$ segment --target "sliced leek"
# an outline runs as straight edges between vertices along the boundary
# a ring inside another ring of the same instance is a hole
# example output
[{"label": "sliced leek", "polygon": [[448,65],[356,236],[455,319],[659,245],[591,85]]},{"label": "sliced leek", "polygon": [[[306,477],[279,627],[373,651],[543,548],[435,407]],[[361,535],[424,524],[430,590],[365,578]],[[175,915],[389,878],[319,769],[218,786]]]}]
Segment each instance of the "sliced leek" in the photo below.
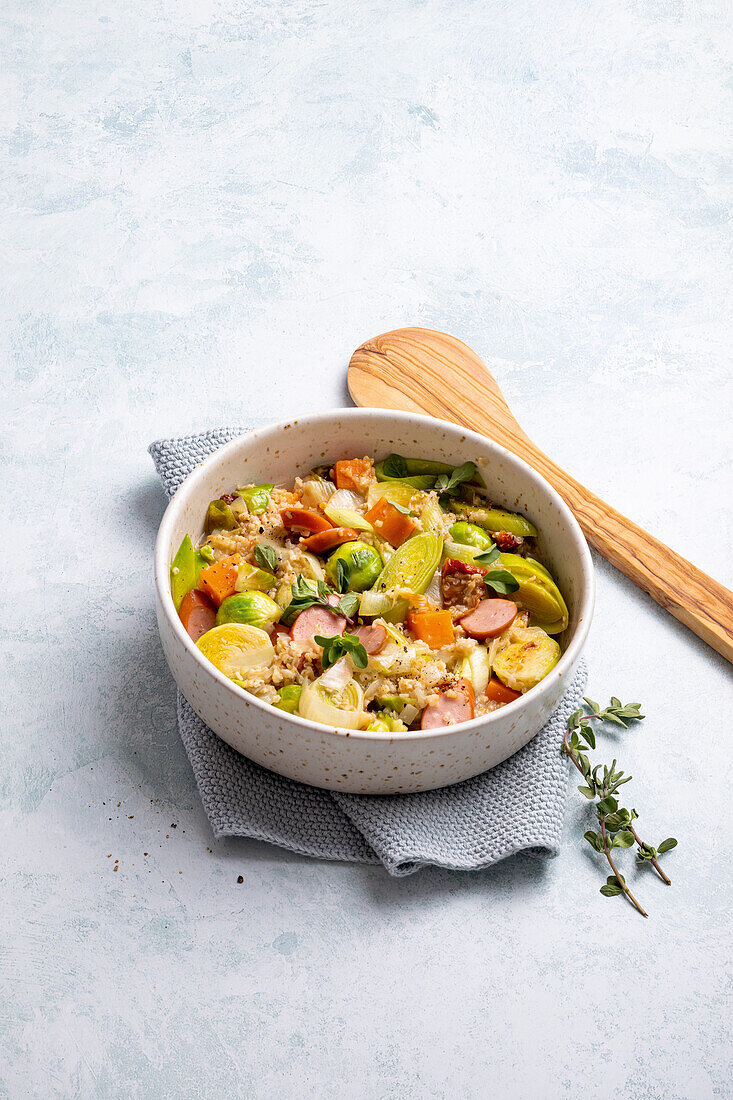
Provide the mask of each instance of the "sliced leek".
[{"label": "sliced leek", "polygon": [[425,500],[426,494],[417,490],[413,486],[406,484],[402,481],[388,481],[370,485],[367,497],[367,503],[370,510],[378,500],[385,498],[392,503],[404,507],[417,510]]},{"label": "sliced leek", "polygon": [[407,601],[398,594],[403,591],[419,594],[423,594],[429,585],[441,558],[442,540],[434,533],[424,532],[409,539],[398,548],[382,571],[370,592],[379,595],[390,595],[392,601],[389,611],[373,612],[365,610],[363,598],[361,605],[361,614],[384,614],[390,621],[399,622],[405,618],[408,608]]},{"label": "sliced leek", "polygon": [[451,510],[468,519],[473,523],[490,531],[498,532],[502,530],[517,536],[536,536],[538,532],[534,524],[522,515],[501,509],[483,507],[476,505],[459,502],[451,502]]},{"label": "sliced leek", "polygon": [[309,720],[340,728],[359,729],[364,720],[363,701],[363,691],[353,678],[341,690],[331,690],[321,682],[321,677],[304,686],[300,697],[298,714]]},{"label": "sliced leek", "polygon": [[478,645],[468,653],[461,665],[460,675],[470,681],[477,697],[485,691],[489,680],[491,668],[488,651],[484,645]]},{"label": "sliced leek", "polygon": [[366,520],[363,514],[353,509],[338,507],[331,503],[324,505],[323,511],[329,520],[337,527],[344,527],[351,528],[358,531],[365,531],[370,533],[374,533],[373,525]]}]

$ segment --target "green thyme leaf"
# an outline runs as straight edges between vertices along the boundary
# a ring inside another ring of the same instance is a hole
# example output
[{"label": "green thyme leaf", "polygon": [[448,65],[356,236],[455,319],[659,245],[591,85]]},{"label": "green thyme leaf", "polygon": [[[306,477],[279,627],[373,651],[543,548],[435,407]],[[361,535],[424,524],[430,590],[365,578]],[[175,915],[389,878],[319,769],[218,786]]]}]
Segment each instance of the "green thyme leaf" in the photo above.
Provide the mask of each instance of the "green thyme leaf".
[{"label": "green thyme leaf", "polygon": [[347,633],[340,636],[327,637],[315,636],[314,641],[323,648],[322,661],[323,668],[327,669],[337,662],[341,657],[349,655],[355,667],[359,669],[367,668],[368,656],[365,648],[356,636]]},{"label": "green thyme leaf", "polygon": [[516,591],[519,587],[519,583],[509,571],[502,569],[493,569],[483,576],[486,586],[495,592],[501,595],[506,595]]},{"label": "green thyme leaf", "polygon": [[671,850],[677,846],[678,842],[675,838],[668,838],[660,843],[658,847],[658,853],[663,854],[666,852]]},{"label": "green thyme leaf", "polygon": [[257,565],[261,568],[275,574],[277,567],[277,556],[273,547],[257,544],[254,549],[254,555]]},{"label": "green thyme leaf", "polygon": [[500,557],[500,552],[497,546],[495,545],[489,549],[475,556],[473,560],[475,564],[484,565],[490,565]]},{"label": "green thyme leaf", "polygon": [[385,477],[389,479],[400,479],[408,476],[406,460],[403,456],[393,453],[388,456],[384,461],[382,467]]}]

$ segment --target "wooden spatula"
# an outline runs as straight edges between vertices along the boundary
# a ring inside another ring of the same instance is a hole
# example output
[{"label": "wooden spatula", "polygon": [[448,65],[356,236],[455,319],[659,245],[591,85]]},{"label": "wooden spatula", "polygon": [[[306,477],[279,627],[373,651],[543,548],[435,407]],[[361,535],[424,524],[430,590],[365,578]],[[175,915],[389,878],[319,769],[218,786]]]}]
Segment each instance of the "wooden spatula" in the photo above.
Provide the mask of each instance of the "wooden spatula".
[{"label": "wooden spatula", "polygon": [[733,594],[580,485],[533,444],[511,413],[490,370],[468,346],[450,335],[423,328],[402,328],[376,337],[361,345],[352,356],[348,372],[348,389],[357,405],[423,413],[462,425],[490,438],[522,458],[550,482],[570,506],[591,545],[638,586],[729,661],[733,661]]}]

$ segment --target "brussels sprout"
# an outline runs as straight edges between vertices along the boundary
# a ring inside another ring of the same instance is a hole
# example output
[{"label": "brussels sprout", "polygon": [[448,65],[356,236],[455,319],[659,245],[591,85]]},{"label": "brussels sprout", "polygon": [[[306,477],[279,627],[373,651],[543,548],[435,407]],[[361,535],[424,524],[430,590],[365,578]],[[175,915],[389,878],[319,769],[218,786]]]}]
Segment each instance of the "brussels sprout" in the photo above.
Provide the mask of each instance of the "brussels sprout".
[{"label": "brussels sprout", "polygon": [[338,561],[343,562],[348,580],[347,588],[352,591],[361,592],[371,587],[379,576],[383,568],[382,558],[374,547],[362,541],[352,541],[343,544],[330,555],[325,567],[326,577],[334,587],[341,590],[338,580]]},{"label": "brussels sprout", "polygon": [[253,486],[238,488],[237,493],[240,498],[244,500],[250,513],[258,515],[266,511],[269,504],[270,495],[275,485],[267,483]]},{"label": "brussels sprout", "polygon": [[383,712],[376,712],[366,728],[366,731],[403,733],[407,731],[408,727],[398,718],[393,714],[385,711]]},{"label": "brussels sprout", "polygon": [[474,524],[491,531],[497,532],[502,530],[517,536],[536,536],[538,532],[534,524],[521,515],[497,508],[488,508],[456,501],[451,503],[451,510],[460,515],[466,516]]},{"label": "brussels sprout", "polygon": [[217,626],[229,623],[239,623],[254,626],[264,630],[271,626],[279,620],[282,612],[275,600],[261,592],[255,591],[246,591],[225,598],[222,602],[217,613]]},{"label": "brussels sprout", "polygon": [[557,663],[561,654],[560,646],[539,627],[531,627],[521,632],[520,639],[499,650],[493,660],[493,671],[504,684],[513,690],[523,692],[528,691],[543,679]]},{"label": "brussels sprout", "polygon": [[276,583],[276,579],[273,573],[258,568],[248,563],[241,563],[238,568],[238,573],[235,587],[238,593],[247,590],[253,590],[265,592],[271,589]]},{"label": "brussels sprout", "polygon": [[272,704],[277,708],[292,714],[298,713],[299,705],[302,689],[301,685],[292,684],[280,688],[277,692],[279,698],[277,703]]},{"label": "brussels sprout", "polygon": [[513,596],[520,606],[530,612],[532,623],[542,627],[548,633],[560,633],[567,628],[569,621],[568,609],[558,587],[545,567],[532,559],[509,553],[501,553],[497,562],[511,573],[519,584],[519,588]]},{"label": "brussels sprout", "polygon": [[204,527],[206,533],[209,534],[215,529],[220,528],[231,530],[235,529],[238,525],[237,520],[230,506],[223,500],[218,499],[210,501],[207,510]]},{"label": "brussels sprout", "polygon": [[461,521],[452,525],[449,530],[450,539],[459,544],[469,545],[483,551],[489,550],[494,545],[492,540],[485,530],[475,524],[463,521]]},{"label": "brussels sprout", "polygon": [[205,633],[196,644],[200,651],[225,675],[234,680],[238,680],[247,669],[255,667],[269,667],[275,657],[274,648],[267,633],[254,626],[238,623],[227,623],[216,626]]}]

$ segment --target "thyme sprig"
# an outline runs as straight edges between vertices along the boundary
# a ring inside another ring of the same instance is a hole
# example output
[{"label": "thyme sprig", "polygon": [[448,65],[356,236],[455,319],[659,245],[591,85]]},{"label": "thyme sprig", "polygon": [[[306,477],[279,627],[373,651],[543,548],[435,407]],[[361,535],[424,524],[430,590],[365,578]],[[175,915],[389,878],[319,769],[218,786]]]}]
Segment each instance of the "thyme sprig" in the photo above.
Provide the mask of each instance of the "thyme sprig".
[{"label": "thyme sprig", "polygon": [[648,915],[631,891],[617,866],[612,853],[616,849],[622,850],[637,846],[637,858],[640,863],[650,863],[665,884],[670,885],[670,880],[659,864],[658,857],[676,847],[677,839],[668,838],[655,847],[642,840],[635,829],[633,822],[638,819],[637,810],[621,807],[617,796],[621,786],[629,782],[632,777],[617,769],[615,758],[610,767],[602,765],[591,766],[587,751],[596,749],[595,734],[591,726],[592,721],[608,722],[627,728],[630,721],[640,721],[644,718],[638,703],[623,705],[618,698],[612,697],[609,705],[602,710],[597,702],[584,697],[589,714],[581,707],[570,715],[563,741],[563,749],[586,781],[577,788],[588,800],[596,800],[595,809],[600,830],[586,830],[584,837],[595,851],[604,855],[612,871],[599,892],[608,897],[623,895],[644,917]]}]

